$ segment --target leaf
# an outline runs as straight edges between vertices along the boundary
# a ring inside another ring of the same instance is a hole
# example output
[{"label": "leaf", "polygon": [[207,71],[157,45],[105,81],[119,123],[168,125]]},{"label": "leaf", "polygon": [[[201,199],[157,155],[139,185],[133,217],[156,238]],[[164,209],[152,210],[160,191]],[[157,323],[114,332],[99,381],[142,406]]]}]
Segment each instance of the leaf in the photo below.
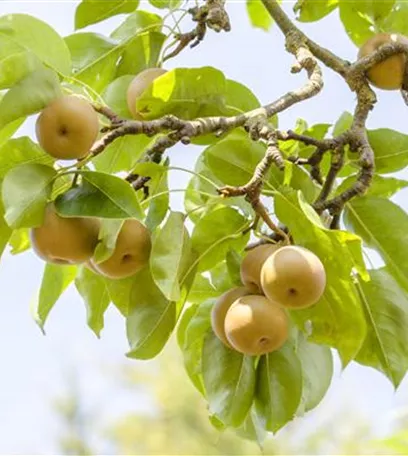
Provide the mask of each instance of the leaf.
[{"label": "leaf", "polygon": [[249,88],[242,84],[238,82],[233,80],[227,79],[226,82],[225,102],[228,107],[233,108],[234,113],[242,112],[246,112],[260,107],[260,102],[254,94]]},{"label": "leaf", "polygon": [[260,0],[246,0],[246,6],[248,15],[250,19],[251,24],[255,27],[267,31],[271,28],[273,21],[270,15]]},{"label": "leaf", "polygon": [[373,149],[375,157],[375,165],[377,173],[391,173],[405,168],[408,164],[408,135],[406,135],[394,130],[384,128],[382,129],[371,130],[367,132],[370,144]]},{"label": "leaf", "polygon": [[[46,23],[32,16],[25,14],[8,14],[0,17],[0,43],[1,47],[14,49],[18,48],[22,51],[27,51],[32,53],[42,62],[54,70],[64,74],[69,75],[71,71],[70,53],[62,38]],[[6,27],[6,33],[2,28]]]},{"label": "leaf", "polygon": [[244,132],[238,131],[230,135],[225,139],[219,141],[205,150],[205,162],[211,171],[220,181],[226,185],[238,186],[247,183],[252,176],[256,166],[262,159],[265,152],[265,147],[259,143],[251,141]]},{"label": "leaf", "polygon": [[153,139],[141,134],[142,135],[129,135],[118,138],[105,149],[104,152],[93,159],[93,163],[97,171],[111,174],[123,171],[130,171],[135,165],[138,160],[143,154],[147,148],[152,143]]},{"label": "leaf", "polygon": [[[107,86],[102,94],[105,104],[111,108],[118,116],[130,119],[132,117],[127,104],[127,90],[130,84],[134,77],[133,75],[125,75],[116,79]],[[103,157],[105,152],[99,155],[96,159],[96,161],[99,157]],[[126,136],[122,139],[128,138],[133,136]],[[117,144],[115,140],[111,145]],[[138,134],[135,138],[139,138]]]},{"label": "leaf", "polygon": [[83,28],[89,25],[97,23],[114,16],[120,14],[133,12],[139,6],[139,0],[119,0],[111,1],[105,0],[102,2],[99,0],[83,0],[76,9],[75,18],[75,29]]},{"label": "leaf", "polygon": [[5,208],[5,219],[10,227],[14,228],[39,226],[43,220],[45,207],[52,190],[52,184],[57,174],[55,170],[48,166],[40,164],[25,164],[10,170],[4,179],[2,186],[2,198]]},{"label": "leaf", "polygon": [[243,249],[247,242],[249,237],[248,233],[242,234],[247,225],[246,219],[240,214],[232,208],[226,207],[214,211],[202,217],[196,224],[192,234],[192,241],[193,249],[200,255],[199,270],[203,271],[207,270],[214,266],[224,259],[229,248],[233,248],[239,251]]},{"label": "leaf", "polygon": [[348,35],[356,46],[360,46],[371,37],[373,36],[374,21],[373,20],[366,11],[362,10],[360,2],[351,2],[347,0],[340,0],[339,4],[340,18]]},{"label": "leaf", "polygon": [[142,219],[142,212],[136,194],[130,185],[118,177],[103,173],[88,171],[82,171],[81,175],[83,179],[81,185],[72,189],[61,195],[56,200],[56,207],[59,214],[66,217],[89,217],[116,218],[120,219],[133,218]]},{"label": "leaf", "polygon": [[[365,196],[375,196],[380,197],[389,198],[399,191],[407,187],[408,185],[408,181],[395,178],[391,177],[385,177],[375,174],[373,178],[372,182]],[[336,190],[336,194],[339,194],[348,188],[358,180],[358,174],[356,174],[351,176],[344,180],[341,184]]]},{"label": "leaf", "polygon": [[381,256],[388,267],[391,274],[406,287],[408,288],[408,246],[405,240],[408,227],[408,216],[403,209],[387,199],[376,197],[361,197],[354,200],[348,204],[346,208],[344,221],[348,229],[353,231],[361,237],[366,245],[376,250]]},{"label": "leaf", "polygon": [[408,34],[408,24],[407,20],[408,10],[408,5],[405,1],[401,0],[394,1],[391,2],[394,3],[394,7],[388,16],[384,18],[381,22],[381,28],[385,31],[389,31],[406,35]]},{"label": "leaf", "polygon": [[27,164],[35,164],[52,165],[54,161],[52,157],[45,153],[38,145],[31,141],[31,139],[27,137],[21,137],[9,140],[0,147],[0,180],[3,180],[4,176],[12,169],[17,166]]},{"label": "leaf", "polygon": [[45,323],[50,312],[60,297],[72,282],[76,276],[77,268],[76,266],[62,266],[49,263],[50,264],[45,264],[42,281],[38,297],[31,309],[33,317],[43,332]]},{"label": "leaf", "polygon": [[100,333],[104,326],[104,314],[110,303],[110,298],[104,283],[104,278],[94,273],[86,267],[83,267],[75,280],[76,288],[83,299],[86,307],[88,325],[94,332],[99,339]]},{"label": "leaf", "polygon": [[155,7],[159,9],[168,9],[172,10],[176,8],[182,3],[181,0],[149,0],[149,3]]},{"label": "leaf", "polygon": [[296,354],[290,344],[286,344],[280,350],[262,356],[259,362],[257,370],[257,380],[255,396],[255,402],[257,411],[260,417],[265,423],[266,429],[274,433],[276,432],[293,419],[301,401],[303,380],[302,377],[302,366]]},{"label": "leaf", "polygon": [[[0,224],[1,225],[0,232],[1,234],[3,231],[3,226],[7,227],[9,240],[10,252],[11,255],[16,255],[21,253],[29,249],[30,245],[29,230],[25,228],[15,230],[11,231],[11,230],[6,223],[2,216]],[[5,245],[4,243],[3,249],[7,243],[4,237]]]},{"label": "leaf", "polygon": [[53,70],[42,68],[32,72],[12,87],[4,96],[0,102],[0,130],[10,123],[28,115],[38,112],[61,94],[59,82],[57,75]]},{"label": "leaf", "polygon": [[362,274],[366,273],[361,251],[361,240],[353,234],[345,231],[325,229],[313,209],[306,203],[293,191],[288,190],[275,195],[275,211],[278,219],[288,227],[296,245],[302,246],[310,250],[318,256],[323,263],[326,273],[326,287],[322,298],[312,307],[291,312],[291,317],[303,331],[311,325],[311,333],[309,338],[311,342],[328,345],[337,349],[345,365],[356,356],[366,335],[366,325],[361,303],[353,282],[351,274],[354,267]]},{"label": "leaf", "polygon": [[299,333],[298,340],[296,347],[296,354],[301,364],[303,381],[301,407],[307,412],[318,406],[330,386],[333,374],[333,360],[330,348],[326,346],[314,344],[307,341],[302,333]]},{"label": "leaf", "polygon": [[254,358],[250,356],[244,355],[228,348],[211,332],[206,337],[204,341],[202,363],[203,376],[206,394],[209,404],[209,411],[226,424],[236,427],[240,426],[244,421],[252,404],[254,398],[256,375],[254,364]]},{"label": "leaf", "polygon": [[331,13],[334,9],[338,8],[339,0],[298,0],[293,9],[295,13],[298,13],[297,18],[300,22],[314,22],[319,20]]},{"label": "leaf", "polygon": [[131,306],[129,315],[126,321],[127,335],[131,350],[127,353],[127,357],[139,359],[150,359],[156,356],[163,348],[174,328],[177,320],[177,304],[166,299],[154,282],[148,267],[137,274],[131,293],[130,304]]},{"label": "leaf", "polygon": [[346,131],[351,127],[353,120],[353,115],[346,111],[342,113],[342,114],[337,121],[334,126],[333,131],[333,137],[339,136],[340,135]]},{"label": "leaf", "polygon": [[129,74],[133,74],[135,75],[146,69],[157,67],[162,47],[165,41],[166,37],[162,32],[150,31],[139,34],[139,35],[129,41],[124,50],[123,56],[117,68],[117,75],[119,76]]},{"label": "leaf", "polygon": [[149,192],[150,198],[148,212],[145,222],[148,229],[152,232],[163,221],[169,208],[169,199],[168,172],[161,172],[157,177],[149,181]]},{"label": "leaf", "polygon": [[142,113],[146,119],[157,118],[167,114],[171,114],[186,119],[193,119],[197,117],[223,114],[226,110],[224,94],[226,87],[226,79],[222,72],[211,67],[202,67],[200,68],[177,68],[169,71],[156,79],[143,93],[138,100],[136,106],[138,112]]},{"label": "leaf", "polygon": [[184,217],[182,213],[178,212],[171,212],[165,224],[154,237],[150,259],[150,267],[153,279],[165,297],[171,301],[178,301],[181,296],[180,280],[186,270],[191,252],[191,244],[188,232],[184,225]]},{"label": "leaf", "polygon": [[136,277],[132,276],[127,278],[121,279],[112,279],[104,278],[105,284],[110,297],[111,302],[113,303],[123,316],[127,317],[129,315],[131,304],[130,300],[131,298],[131,291],[133,287]]},{"label": "leaf", "polygon": [[235,250],[231,249],[227,252],[226,259],[226,264],[231,281],[237,286],[242,286],[241,278],[240,269],[242,258]]},{"label": "leaf", "polygon": [[111,37],[119,41],[124,41],[136,36],[137,35],[146,31],[147,27],[151,31],[160,32],[162,27],[163,20],[159,15],[146,11],[136,11],[128,16],[127,16],[123,23],[118,27],[111,33]]},{"label": "leaf", "polygon": [[112,254],[115,249],[117,238],[120,231],[123,225],[123,220],[109,219],[102,219],[98,237],[100,242],[96,246],[93,256],[93,260],[97,263],[103,262],[109,258]]},{"label": "leaf", "polygon": [[115,41],[94,33],[78,33],[66,37],[65,40],[74,58],[74,74],[75,78],[83,82],[98,92],[102,91],[105,87],[115,79],[117,63],[124,50],[122,46],[115,42]]},{"label": "leaf", "polygon": [[6,247],[9,242],[13,232],[10,228],[6,222],[4,218],[4,208],[2,203],[0,201],[0,258],[3,253]]},{"label": "leaf", "polygon": [[4,39],[0,35],[0,45],[4,43],[5,47],[3,49],[4,55],[2,55],[2,51],[0,51],[0,89],[6,89],[11,87],[30,73],[41,67],[42,65],[41,61],[31,52],[23,50],[15,50],[15,51],[8,49]]},{"label": "leaf", "polygon": [[210,298],[214,298],[219,297],[221,293],[212,285],[209,279],[200,274],[197,274],[189,294],[188,301],[194,303],[200,303]]},{"label": "leaf", "polygon": [[371,279],[369,282],[359,282],[358,287],[365,310],[368,328],[367,337],[356,359],[359,363],[373,367],[383,372],[397,389],[408,369],[408,335],[406,330],[408,323],[408,298],[407,291],[402,289],[389,272],[385,268],[369,271]]}]

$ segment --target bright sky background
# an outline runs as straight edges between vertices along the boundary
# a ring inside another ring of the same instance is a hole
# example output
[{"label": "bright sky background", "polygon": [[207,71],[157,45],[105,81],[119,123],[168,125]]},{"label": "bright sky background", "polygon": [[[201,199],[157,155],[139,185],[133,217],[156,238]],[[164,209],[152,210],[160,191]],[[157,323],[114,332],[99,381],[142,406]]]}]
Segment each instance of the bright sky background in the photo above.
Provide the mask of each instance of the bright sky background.
[{"label": "bright sky background", "polygon": [[[99,414],[110,418],[134,407],[148,406],[142,397],[129,396],[115,385],[112,368],[123,364],[138,365],[124,358],[127,347],[123,320],[113,308],[107,312],[102,338],[98,340],[86,325],[85,308],[75,291],[71,290],[63,297],[52,312],[46,326],[47,337],[44,337],[30,316],[29,305],[34,296],[42,274],[43,263],[30,252],[16,257],[5,254],[0,265],[0,286],[2,301],[0,305],[0,373],[0,454],[51,454],[56,452],[55,439],[59,430],[52,407],[52,401],[66,389],[68,378],[74,371],[80,380],[80,386],[90,410],[97,409]],[[302,83],[304,75],[290,75],[291,56],[284,52],[282,35],[276,27],[269,33],[253,29],[246,16],[244,0],[227,1],[233,29],[229,34],[209,32],[203,44],[193,50],[187,50],[169,63],[166,67],[211,65],[224,71],[227,77],[247,84],[264,104]],[[393,414],[408,396],[408,385],[405,380],[396,395],[387,379],[371,369],[352,365],[344,373],[336,375],[329,395],[322,403],[319,416],[323,418],[330,409],[348,404],[353,407],[353,414],[358,413],[374,418],[381,428],[392,419]],[[280,127],[293,128],[297,117],[306,118],[310,124],[321,122],[333,122],[346,110],[353,111],[354,97],[340,77],[325,69],[325,91],[317,97],[297,106],[280,116]],[[0,15],[19,12],[33,15],[49,23],[63,36],[73,33],[74,10],[78,2],[60,1],[10,1],[0,0]],[[335,12],[323,21],[315,24],[300,26],[313,38],[349,60],[355,59],[356,49],[347,37]],[[379,92],[379,102],[368,123],[370,128],[389,127],[408,133],[408,110],[398,93]],[[171,151],[172,164],[192,168],[198,151],[188,147],[180,147]],[[89,29],[108,34],[120,17]],[[174,173],[171,180],[173,188],[182,188],[189,176]],[[24,128],[24,134],[33,135],[32,123]],[[406,209],[403,199],[405,193],[396,199]],[[181,208],[180,199],[174,198],[175,207]],[[293,2],[284,2],[287,11],[293,6]],[[142,0],[140,9],[147,8],[147,1]]]}]

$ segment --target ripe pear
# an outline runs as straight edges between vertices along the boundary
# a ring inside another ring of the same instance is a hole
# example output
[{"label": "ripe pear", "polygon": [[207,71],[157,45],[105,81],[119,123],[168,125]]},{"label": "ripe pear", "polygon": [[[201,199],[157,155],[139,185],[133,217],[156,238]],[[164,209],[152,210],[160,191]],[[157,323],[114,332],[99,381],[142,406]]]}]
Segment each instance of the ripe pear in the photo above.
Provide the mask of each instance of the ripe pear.
[{"label": "ripe pear", "polygon": [[263,296],[257,295],[249,295],[238,298],[232,305],[227,312],[225,319],[225,333],[228,340],[234,349],[242,353],[250,355],[260,355],[271,352],[280,348],[286,342],[288,335],[288,318],[284,310],[278,304],[271,302]]},{"label": "ripe pear", "polygon": [[211,322],[212,328],[217,337],[227,346],[231,348],[231,346],[226,338],[224,326],[225,318],[227,312],[231,305],[239,298],[250,293],[246,288],[242,287],[236,287],[226,292],[219,297],[216,302],[212,309],[211,318]]},{"label": "ripe pear", "polygon": [[[406,61],[406,56],[402,53],[393,55],[372,67],[367,71],[367,75],[371,83],[377,87],[386,90],[396,90],[401,88],[403,83]],[[358,58],[362,58],[370,54],[383,45],[389,43],[394,43],[403,41],[407,42],[407,38],[401,35],[385,33],[379,33],[366,41],[359,50]]]},{"label": "ripe pear", "polygon": [[99,123],[97,115],[90,103],[83,99],[72,95],[59,97],[52,102],[41,112],[36,123],[36,134],[39,144],[48,154],[57,159],[67,160],[76,159],[80,159],[87,155],[90,149],[97,138],[99,130]]},{"label": "ripe pear", "polygon": [[153,82],[157,78],[167,72],[167,70],[160,68],[150,68],[144,70],[137,75],[132,81],[129,85],[127,92],[127,102],[129,110],[134,118],[139,120],[142,119],[142,115],[137,111],[136,106],[137,101],[142,94]]},{"label": "ripe pear", "polygon": [[98,242],[98,236],[100,224],[98,219],[90,218],[82,218],[78,217],[70,218],[61,217],[57,213],[53,203],[50,203],[46,206],[44,220],[41,226],[33,228],[30,232],[31,244],[36,254],[41,258],[50,263],[65,265],[70,264],[79,264],[85,262],[91,257]]},{"label": "ripe pear", "polygon": [[114,251],[110,257],[103,262],[97,263],[92,259],[90,261],[96,271],[100,274],[113,279],[119,279],[129,277],[137,272],[147,265],[149,260],[151,248],[151,239],[150,234],[146,227],[136,219],[129,219],[124,222],[118,235]]},{"label": "ripe pear", "polygon": [[260,275],[262,266],[266,259],[280,247],[278,244],[263,244],[249,251],[242,261],[240,269],[241,280],[244,286],[253,294],[262,294],[262,290],[260,282]]},{"label": "ripe pear", "polygon": [[297,246],[286,246],[281,248],[271,255],[265,262],[261,271],[261,283],[264,294],[270,300],[276,302],[285,307],[296,309],[309,307],[317,302],[321,297],[325,289],[326,281],[326,276],[325,269],[321,261],[314,253],[307,249]]}]

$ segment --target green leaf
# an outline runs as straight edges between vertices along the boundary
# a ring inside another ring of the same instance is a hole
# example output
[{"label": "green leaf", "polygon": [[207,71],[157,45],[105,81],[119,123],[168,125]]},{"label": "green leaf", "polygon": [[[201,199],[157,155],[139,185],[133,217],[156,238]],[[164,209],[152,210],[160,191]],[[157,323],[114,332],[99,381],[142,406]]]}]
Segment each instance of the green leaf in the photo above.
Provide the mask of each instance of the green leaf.
[{"label": "green leaf", "polygon": [[155,7],[159,9],[168,9],[172,10],[178,7],[182,2],[181,0],[149,0],[149,3]]},{"label": "green leaf", "polygon": [[107,85],[115,79],[116,73],[117,62],[123,51],[123,47],[117,44],[115,41],[94,33],[77,33],[64,38],[69,48],[74,60],[74,74],[75,78],[83,82],[99,92],[103,90]]},{"label": "green leaf", "polygon": [[166,37],[163,33],[155,31],[148,31],[138,35],[126,44],[122,58],[117,68],[117,76],[129,74],[135,75],[139,73],[143,70],[149,68],[157,67],[162,47],[165,41]]},{"label": "green leaf", "polygon": [[273,21],[270,15],[260,0],[246,0],[247,13],[248,13],[252,26],[267,31],[270,29]]},{"label": "green leaf", "polygon": [[235,250],[231,249],[227,252],[226,259],[226,264],[230,278],[233,284],[237,286],[242,286],[241,278],[240,269],[242,258]]},{"label": "green leaf", "polygon": [[74,188],[59,196],[56,200],[56,206],[58,213],[63,216],[68,217],[94,217],[123,219],[130,218],[142,219],[142,212],[136,194],[132,188],[128,183],[117,177],[102,173],[89,171],[85,171],[80,173],[83,179],[80,186]]},{"label": "green leaf", "polygon": [[112,254],[115,249],[117,238],[120,231],[123,225],[123,220],[109,219],[102,219],[98,237],[100,241],[96,247],[93,256],[93,260],[97,263],[103,262],[109,258]]},{"label": "green leaf", "polygon": [[2,186],[2,198],[5,208],[5,219],[11,228],[39,226],[43,220],[45,207],[52,190],[52,184],[57,174],[55,170],[48,166],[40,164],[25,164],[10,170],[4,179]]},{"label": "green leaf", "polygon": [[[10,88],[30,73],[37,69],[39,69],[42,65],[41,61],[32,53],[28,51],[15,51],[15,53],[11,53],[11,49],[4,49],[4,56],[0,50],[0,89]],[[0,43],[2,42],[2,38],[0,35]]]},{"label": "green leaf", "polygon": [[102,2],[99,0],[83,0],[76,9],[75,18],[75,28],[78,29],[97,23],[114,16],[120,14],[133,12],[139,6],[139,0],[120,0],[110,1],[106,0]]},{"label": "green leaf", "polygon": [[64,266],[52,264],[45,264],[42,281],[38,296],[31,309],[33,317],[43,332],[44,330],[44,326],[47,318],[50,312],[60,297],[72,282],[75,278],[77,270],[77,266]]},{"label": "green leaf", "polygon": [[408,24],[407,20],[408,12],[408,5],[405,0],[398,0],[394,2],[391,0],[394,5],[394,7],[390,14],[381,21],[381,29],[384,31],[403,34],[404,35],[408,35]]},{"label": "green leaf", "polygon": [[227,79],[226,82],[225,102],[227,106],[231,108],[236,114],[240,112],[246,112],[260,107],[260,102],[254,94],[249,88],[242,84],[236,81]]},{"label": "green leaf", "polygon": [[301,407],[305,412],[309,411],[318,406],[321,401],[324,397],[331,383],[333,374],[333,360],[331,351],[329,347],[323,345],[319,345],[308,342],[305,338],[302,333],[299,333],[296,349],[297,356],[301,363],[303,382]]},{"label": "green leaf", "polygon": [[[150,180],[149,183],[149,196],[150,200],[147,200],[149,204],[148,212],[145,223],[149,230],[152,231],[163,221],[167,213],[169,206],[169,195],[168,176],[167,172],[161,172],[157,177]],[[161,168],[165,168],[161,166]]]},{"label": "green leaf", "polygon": [[120,41],[124,41],[129,39],[143,32],[148,28],[152,31],[160,32],[162,27],[163,20],[159,15],[146,11],[135,11],[134,13],[126,17],[125,21],[117,28],[112,32],[110,36],[116,40]]},{"label": "green leaf", "polygon": [[339,352],[344,364],[353,359],[358,352],[365,337],[366,331],[365,320],[360,300],[351,277],[352,268],[356,268],[361,274],[366,274],[361,251],[361,240],[353,234],[345,231],[325,229],[313,209],[306,203],[293,191],[289,190],[275,196],[275,211],[278,219],[288,227],[296,245],[302,246],[312,251],[320,258],[324,265],[326,273],[326,287],[322,298],[312,307],[291,312],[291,317],[303,331],[311,326],[310,341],[335,347]]},{"label": "green leaf", "polygon": [[[1,217],[0,222],[0,233],[3,233],[3,226],[7,228],[8,231],[10,251],[11,255],[16,255],[21,253],[29,249],[30,245],[29,230],[25,228],[14,230],[12,232],[6,223],[3,217]],[[5,240],[6,234],[4,238],[5,243],[3,249],[7,243]]]},{"label": "green leaf", "polygon": [[275,433],[286,424],[293,419],[301,401],[303,381],[302,376],[302,366],[296,354],[290,344],[287,344],[279,350],[262,356],[257,369],[257,382],[255,396],[255,402],[258,414],[265,423],[266,429]]},{"label": "green leaf", "polygon": [[258,142],[251,141],[246,133],[241,131],[237,131],[225,138],[210,146],[205,151],[205,163],[213,174],[223,183],[227,185],[239,186],[248,182],[252,176],[256,166],[263,158],[265,151],[265,147]]},{"label": "green leaf", "polygon": [[386,269],[370,270],[370,282],[359,282],[358,287],[366,314],[368,330],[366,339],[356,359],[359,363],[373,367],[383,372],[391,381],[397,389],[408,369],[408,334],[406,330],[408,323],[408,298],[407,291],[402,289],[392,276]]},{"label": "green leaf", "polygon": [[2,203],[0,201],[0,258],[3,253],[7,245],[11,239],[13,231],[10,228],[6,222],[4,218],[4,208]]},{"label": "green leaf", "polygon": [[236,430],[237,434],[241,437],[245,439],[253,441],[257,443],[261,450],[264,442],[268,435],[257,413],[255,405],[253,405],[242,426]]},{"label": "green leaf", "polygon": [[127,317],[129,315],[131,304],[131,291],[133,287],[136,277],[132,276],[127,278],[121,279],[112,279],[104,278],[105,284],[110,297],[111,302],[113,303],[123,316]]},{"label": "green leaf", "polygon": [[37,164],[50,165],[54,162],[53,158],[44,152],[38,145],[31,141],[31,139],[27,137],[21,137],[9,140],[0,147],[0,181],[3,180],[4,176],[12,169],[17,166],[27,164]]},{"label": "green leaf", "polygon": [[219,297],[221,293],[212,285],[209,279],[200,274],[197,274],[189,294],[188,301],[194,303],[200,303],[210,298],[214,298]]},{"label": "green leaf", "polygon": [[29,74],[10,89],[0,101],[0,130],[10,123],[22,117],[36,113],[48,105],[53,100],[58,97],[61,93],[59,82],[57,75],[53,70],[42,68]]},{"label": "green leaf", "polygon": [[176,212],[171,212],[165,224],[154,237],[150,259],[150,267],[153,279],[165,297],[171,301],[178,301],[181,296],[180,280],[186,271],[191,253],[191,244],[188,232],[184,225],[184,217],[182,213]]},{"label": "green leaf", "polygon": [[143,114],[147,118],[157,118],[167,114],[172,114],[180,117],[184,119],[193,119],[197,117],[223,114],[226,110],[224,93],[226,88],[226,80],[222,72],[211,67],[202,67],[200,68],[177,68],[169,71],[158,78],[143,93],[137,102],[137,111]]},{"label": "green leaf", "polygon": [[244,217],[232,208],[226,207],[214,211],[202,217],[197,223],[192,234],[192,241],[193,249],[196,250],[200,257],[199,268],[202,271],[207,270],[214,266],[224,259],[227,252],[231,247],[239,251],[244,248],[249,238],[249,234],[242,234],[248,223]]},{"label": "green leaf", "polygon": [[154,139],[142,134],[140,135],[129,135],[118,138],[107,147],[102,154],[100,154],[95,158],[93,160],[96,170],[106,173],[116,173],[122,171],[130,171]]},{"label": "green leaf", "polygon": [[104,314],[110,303],[110,298],[104,282],[104,278],[96,274],[87,268],[83,267],[75,280],[76,288],[83,299],[86,307],[88,325],[94,332],[99,339],[100,333],[104,326]]},{"label": "green leaf", "polygon": [[[6,125],[4,128],[0,129],[0,148],[9,140],[20,127],[23,123],[25,120],[25,118],[21,118],[17,120]],[[1,99],[2,98],[0,94],[0,101]]]},{"label": "green leaf", "polygon": [[253,357],[244,355],[228,348],[211,332],[205,338],[203,347],[202,364],[203,376],[206,394],[209,404],[209,411],[226,424],[236,427],[240,426],[244,421],[253,402],[255,389],[256,374]]},{"label": "green leaf", "polygon": [[177,320],[178,313],[176,303],[168,300],[164,296],[156,285],[150,273],[149,268],[145,268],[137,274],[131,293],[130,303],[131,309],[126,321],[127,333],[128,340],[131,348],[127,355],[129,358],[144,359],[150,359],[156,356],[163,348],[174,328]]},{"label": "green leaf", "polygon": [[405,241],[405,237],[408,229],[408,216],[403,209],[387,199],[376,197],[362,197],[354,200],[347,205],[345,212],[345,223],[348,229],[353,231],[361,237],[366,245],[374,249],[380,254],[388,268],[395,278],[408,288],[408,246]]},{"label": "green leaf", "polygon": [[375,24],[373,19],[361,6],[361,2],[351,2],[347,0],[340,0],[339,6],[340,18],[349,37],[352,40],[356,46],[360,46],[374,34],[373,29]]},{"label": "green leaf", "polygon": [[[407,187],[408,185],[408,181],[395,178],[391,177],[385,177],[376,174],[373,178],[372,182],[365,196],[376,196],[380,197],[389,198],[399,191]],[[351,176],[344,180],[341,184],[336,190],[336,194],[339,194],[348,188],[358,180],[358,174],[356,174]]]},{"label": "green leaf", "polygon": [[370,144],[374,151],[375,157],[375,165],[377,173],[391,173],[405,168],[408,164],[408,135],[406,135],[394,130],[384,128],[382,129],[371,130],[367,132]]},{"label": "green leaf", "polygon": [[[71,63],[69,50],[61,37],[46,23],[32,16],[24,14],[9,14],[0,17],[0,44],[2,48],[10,49],[10,52],[17,49],[33,53],[39,60],[54,70],[64,74],[69,75],[71,71]],[[5,26],[7,31],[3,30]]]},{"label": "green leaf", "polygon": [[[133,75],[126,75],[120,77],[116,79],[111,83],[107,86],[102,94],[105,104],[111,108],[118,116],[130,119],[132,117],[127,104],[127,90],[130,84],[134,77]],[[97,159],[104,156],[105,152],[99,155]],[[117,139],[123,139],[128,138],[133,136],[128,136]],[[139,138],[140,135],[132,137],[135,138]],[[117,144],[115,140],[111,145]]]},{"label": "green leaf", "polygon": [[339,0],[298,0],[293,9],[295,13],[298,13],[297,18],[300,22],[314,22],[319,20],[331,13],[334,9],[338,8]]},{"label": "green leaf", "polygon": [[342,113],[342,114],[337,121],[334,126],[333,131],[333,137],[334,137],[338,136],[346,131],[351,127],[353,120],[353,115],[346,111]]}]

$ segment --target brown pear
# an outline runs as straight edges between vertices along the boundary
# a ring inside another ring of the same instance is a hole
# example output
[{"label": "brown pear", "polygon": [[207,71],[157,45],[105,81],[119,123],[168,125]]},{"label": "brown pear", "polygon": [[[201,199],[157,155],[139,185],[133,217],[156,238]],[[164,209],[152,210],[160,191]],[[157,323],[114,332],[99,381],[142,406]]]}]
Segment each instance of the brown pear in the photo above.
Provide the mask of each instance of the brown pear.
[{"label": "brown pear", "polygon": [[142,119],[142,114],[137,111],[136,104],[138,100],[142,94],[153,82],[157,78],[167,72],[167,70],[160,68],[150,68],[144,70],[137,75],[132,81],[129,86],[127,92],[127,102],[129,110],[134,118],[139,120]]},{"label": "brown pear", "polygon": [[76,96],[71,95],[59,97],[52,102],[42,111],[37,120],[36,125],[36,134],[39,144],[48,154],[57,159],[67,160],[76,159],[80,159],[87,155],[90,149],[97,138],[99,130],[99,123],[97,114],[89,102]]},{"label": "brown pear", "polygon": [[119,279],[132,276],[148,264],[151,250],[151,239],[150,234],[146,227],[136,219],[129,219],[124,222],[117,238],[115,248],[111,256],[103,262],[97,263],[91,258],[91,264],[100,274],[113,279]]},{"label": "brown pear", "polygon": [[242,261],[240,270],[241,280],[244,286],[253,294],[262,294],[262,290],[260,280],[261,269],[266,259],[280,247],[278,244],[265,244],[256,247],[248,252]]},{"label": "brown pear", "polygon": [[[404,54],[400,53],[391,56],[373,66],[367,71],[367,75],[371,83],[377,87],[386,90],[394,90],[401,89],[403,82],[406,63],[406,58]],[[407,42],[407,38],[399,34],[379,33],[366,41],[361,47],[358,54],[358,58],[362,58],[370,54],[384,44],[400,42]]]},{"label": "brown pear", "polygon": [[53,203],[49,203],[46,207],[44,219],[41,226],[33,228],[30,232],[31,244],[36,254],[41,258],[50,263],[61,264],[79,264],[85,262],[90,259],[98,242],[98,236],[100,223],[98,219],[92,218],[83,218],[75,217],[69,218],[58,215]]},{"label": "brown pear", "polygon": [[286,246],[281,248],[271,255],[265,262],[261,271],[261,283],[263,291],[266,297],[272,301],[276,302],[285,307],[296,309],[309,307],[317,302],[321,297],[325,289],[326,281],[326,276],[325,269],[321,261],[314,253],[307,249],[297,246]]},{"label": "brown pear", "polygon": [[260,355],[271,352],[280,348],[286,342],[288,335],[288,318],[284,310],[278,305],[259,295],[248,295],[239,298],[234,302],[227,312],[225,319],[225,333],[228,340],[234,349],[242,353],[250,355]]},{"label": "brown pear", "polygon": [[211,318],[212,329],[216,335],[226,346],[231,347],[226,337],[225,332],[224,326],[225,318],[227,312],[231,305],[239,298],[250,293],[246,288],[242,287],[238,287],[230,290],[221,295],[217,300],[212,309]]}]

